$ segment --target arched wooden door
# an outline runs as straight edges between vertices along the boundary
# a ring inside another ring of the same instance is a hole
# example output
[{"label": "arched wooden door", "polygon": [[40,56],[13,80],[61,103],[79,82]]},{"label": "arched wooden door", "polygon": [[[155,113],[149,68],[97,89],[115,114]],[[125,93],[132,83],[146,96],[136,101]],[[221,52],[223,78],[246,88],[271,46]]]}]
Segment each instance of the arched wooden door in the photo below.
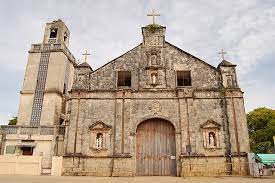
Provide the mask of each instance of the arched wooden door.
[{"label": "arched wooden door", "polygon": [[175,130],[172,124],[165,120],[155,118],[153,119],[147,120],[143,122],[139,125],[137,129],[136,140],[136,175],[142,175],[149,176],[156,175],[165,176],[163,175],[170,176],[176,176],[176,153],[175,134]]}]

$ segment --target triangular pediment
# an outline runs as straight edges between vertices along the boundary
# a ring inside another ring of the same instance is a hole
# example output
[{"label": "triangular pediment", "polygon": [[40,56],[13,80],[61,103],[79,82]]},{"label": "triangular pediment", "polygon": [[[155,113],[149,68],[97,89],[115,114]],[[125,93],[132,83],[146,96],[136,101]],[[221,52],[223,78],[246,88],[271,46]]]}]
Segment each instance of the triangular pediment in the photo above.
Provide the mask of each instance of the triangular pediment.
[{"label": "triangular pediment", "polygon": [[[208,63],[193,55],[185,51],[170,43],[166,41],[165,42],[166,45],[172,47],[170,48],[174,48],[174,49],[179,51],[191,57],[209,67],[215,70],[217,70],[216,68]],[[114,63],[115,62],[121,58],[127,55],[129,54],[127,53],[133,52],[131,51],[138,50],[142,45],[142,43],[138,45],[132,49],[116,58],[112,60],[104,65],[100,67],[94,71],[92,72],[95,73],[98,71],[103,69],[107,66]],[[156,50],[158,49],[152,49],[151,53],[152,52],[157,52]]]},{"label": "triangular pediment", "polygon": [[166,44],[172,48],[173,48],[184,54],[185,54],[191,57],[192,58],[193,58],[197,61],[213,69],[213,70],[217,70],[218,69],[208,63],[197,57],[189,53],[174,45],[166,41]]},{"label": "triangular pediment", "polygon": [[206,122],[201,125],[201,128],[205,129],[210,128],[215,128],[220,129],[221,125],[218,123],[212,120],[207,120]]},{"label": "triangular pediment", "polygon": [[108,125],[101,121],[98,121],[89,126],[89,129],[92,130],[108,130],[112,128],[112,126]]}]

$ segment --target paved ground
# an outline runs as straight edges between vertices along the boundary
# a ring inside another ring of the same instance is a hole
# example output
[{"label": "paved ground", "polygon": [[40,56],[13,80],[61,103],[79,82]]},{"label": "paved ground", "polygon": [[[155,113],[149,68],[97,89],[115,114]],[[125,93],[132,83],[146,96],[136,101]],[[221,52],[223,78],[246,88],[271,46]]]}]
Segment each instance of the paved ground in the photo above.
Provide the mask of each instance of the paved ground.
[{"label": "paved ground", "polygon": [[195,177],[191,178],[171,177],[111,177],[113,178],[107,177],[67,177],[69,176],[64,177],[42,176],[37,176],[15,175],[0,175],[0,183],[148,183],[204,183],[259,183],[274,183],[275,179],[261,178],[263,179],[257,178],[233,177],[218,177],[214,178],[210,177]]}]

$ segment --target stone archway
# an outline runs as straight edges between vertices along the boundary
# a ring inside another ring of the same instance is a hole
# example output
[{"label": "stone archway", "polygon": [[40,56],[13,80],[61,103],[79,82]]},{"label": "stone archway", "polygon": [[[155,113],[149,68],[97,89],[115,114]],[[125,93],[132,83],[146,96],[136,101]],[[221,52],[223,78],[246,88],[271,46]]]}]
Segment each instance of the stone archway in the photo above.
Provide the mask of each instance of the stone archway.
[{"label": "stone archway", "polygon": [[176,150],[175,133],[175,129],[173,125],[169,121],[162,119],[156,118],[146,120],[139,124],[137,128],[136,139],[136,175],[143,175],[150,176],[154,175],[165,176],[163,175],[170,176],[176,176]]}]

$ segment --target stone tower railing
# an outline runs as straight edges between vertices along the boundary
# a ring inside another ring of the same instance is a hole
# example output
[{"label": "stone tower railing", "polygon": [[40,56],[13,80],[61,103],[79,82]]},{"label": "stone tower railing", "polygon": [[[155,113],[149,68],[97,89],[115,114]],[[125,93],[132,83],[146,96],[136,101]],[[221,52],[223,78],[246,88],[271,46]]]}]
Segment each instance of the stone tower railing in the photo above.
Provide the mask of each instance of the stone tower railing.
[{"label": "stone tower railing", "polygon": [[9,134],[28,135],[64,135],[65,133],[65,126],[61,126],[57,125],[55,126],[51,125],[47,126],[36,126],[18,125],[1,125],[0,128],[0,134]]},{"label": "stone tower railing", "polygon": [[32,44],[31,49],[28,51],[31,53],[41,52],[50,51],[52,52],[57,51],[62,51],[67,57],[68,55],[69,60],[75,64],[76,64],[75,61],[76,60],[72,53],[71,53],[67,47],[64,43],[54,43],[52,44]]}]

